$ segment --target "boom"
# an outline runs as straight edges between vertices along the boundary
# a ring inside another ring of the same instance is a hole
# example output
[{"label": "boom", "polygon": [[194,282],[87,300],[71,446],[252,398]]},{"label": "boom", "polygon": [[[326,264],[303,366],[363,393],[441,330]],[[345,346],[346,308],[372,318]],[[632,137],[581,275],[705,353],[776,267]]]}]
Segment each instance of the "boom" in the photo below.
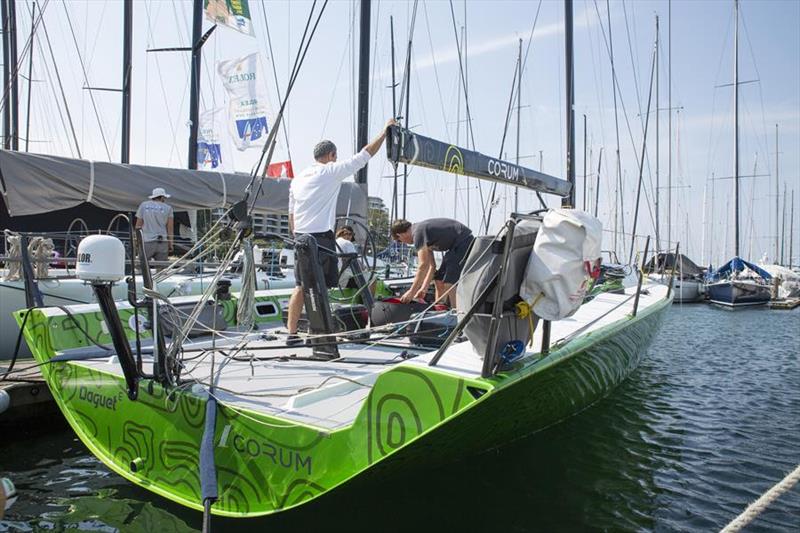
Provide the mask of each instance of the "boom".
[{"label": "boom", "polygon": [[569,182],[555,177],[472,151],[416,134],[398,126],[390,126],[386,142],[388,159],[395,164],[404,163],[487,180],[520,187],[525,187],[531,190],[566,197],[570,195],[571,187]]}]

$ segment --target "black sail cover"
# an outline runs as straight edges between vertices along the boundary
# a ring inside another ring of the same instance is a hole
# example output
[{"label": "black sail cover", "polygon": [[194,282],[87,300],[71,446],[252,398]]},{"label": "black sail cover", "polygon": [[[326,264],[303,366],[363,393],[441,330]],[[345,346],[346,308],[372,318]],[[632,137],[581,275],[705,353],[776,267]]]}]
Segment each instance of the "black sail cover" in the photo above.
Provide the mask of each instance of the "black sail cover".
[{"label": "black sail cover", "polygon": [[388,159],[395,163],[404,163],[497,182],[508,185],[523,187],[536,191],[566,197],[570,194],[571,186],[568,181],[507,162],[414,133],[398,126],[390,126],[386,141]]}]

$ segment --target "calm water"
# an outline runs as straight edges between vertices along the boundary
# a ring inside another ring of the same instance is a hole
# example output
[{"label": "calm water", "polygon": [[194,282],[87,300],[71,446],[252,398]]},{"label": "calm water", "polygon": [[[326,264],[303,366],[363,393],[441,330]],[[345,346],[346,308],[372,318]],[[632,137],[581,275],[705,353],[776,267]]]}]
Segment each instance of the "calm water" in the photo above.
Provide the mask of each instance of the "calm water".
[{"label": "calm water", "polygon": [[[745,310],[732,312],[700,305],[675,306],[670,312],[646,359],[636,372],[606,400],[554,428],[519,440],[508,447],[434,470],[418,471],[377,482],[361,483],[290,513],[250,522],[214,520],[215,531],[372,530],[613,530],[714,531],[722,527],[800,462],[800,311]],[[184,531],[200,527],[200,516],[138,488],[105,469],[65,427],[57,431],[25,438],[6,434],[0,438],[0,474],[14,479],[21,497],[0,526],[0,531],[65,530],[84,531]],[[771,505],[746,531],[800,531],[800,485]]]}]

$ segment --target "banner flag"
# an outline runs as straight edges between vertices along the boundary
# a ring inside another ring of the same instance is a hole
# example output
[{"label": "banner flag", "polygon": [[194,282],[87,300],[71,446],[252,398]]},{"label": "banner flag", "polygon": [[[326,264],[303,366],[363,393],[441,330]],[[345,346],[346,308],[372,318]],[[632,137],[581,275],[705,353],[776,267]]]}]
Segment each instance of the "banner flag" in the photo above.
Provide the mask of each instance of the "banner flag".
[{"label": "banner flag", "polygon": [[267,118],[271,116],[269,101],[266,95],[264,84],[263,68],[259,53],[253,53],[243,57],[218,62],[217,69],[229,98],[228,118],[230,134],[237,149],[241,151],[254,147],[263,146],[269,131],[270,122]]},{"label": "banner flag", "polygon": [[219,25],[227,26],[242,33],[251,36],[255,36],[248,3],[250,0],[204,0],[204,10],[207,20]]},{"label": "banner flag", "polygon": [[291,160],[286,160],[288,161],[284,161],[273,163],[268,166],[266,175],[269,177],[275,177],[294,178],[293,168]]},{"label": "banner flag", "polygon": [[224,128],[223,123],[225,112],[225,108],[218,108],[205,111],[199,115],[197,150],[197,168],[201,170],[222,170],[223,159],[222,156],[222,133]]}]

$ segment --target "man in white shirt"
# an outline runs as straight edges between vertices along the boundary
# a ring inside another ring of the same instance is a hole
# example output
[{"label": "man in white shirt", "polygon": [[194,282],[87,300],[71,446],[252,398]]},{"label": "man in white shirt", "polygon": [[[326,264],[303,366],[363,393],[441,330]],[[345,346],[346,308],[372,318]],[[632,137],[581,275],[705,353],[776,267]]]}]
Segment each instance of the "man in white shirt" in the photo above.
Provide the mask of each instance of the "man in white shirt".
[{"label": "man in white shirt", "polygon": [[[315,238],[320,249],[320,259],[328,288],[336,286],[338,279],[337,258],[326,251],[336,251],[333,229],[335,225],[337,199],[342,181],[365,166],[371,157],[375,155],[380,148],[385,138],[388,126],[396,124],[395,119],[389,119],[379,134],[357,154],[347,160],[338,162],[336,146],[330,141],[322,141],[314,147],[314,158],[316,162],[294,177],[290,186],[289,209],[289,228],[296,236],[300,234],[310,234]],[[297,284],[289,302],[287,325],[290,336],[286,344],[296,344],[300,342],[296,335],[298,321],[304,301],[301,283],[301,277],[295,260],[295,275]]]},{"label": "man in white shirt", "polygon": [[148,199],[140,204],[136,213],[136,220],[135,229],[142,229],[142,237],[144,245],[145,255],[148,260],[167,261],[169,253],[173,252],[173,208],[165,202],[170,196],[164,188],[156,187]]},{"label": "man in white shirt", "polygon": [[[336,233],[336,243],[339,253],[344,254],[356,254],[358,253],[354,243],[355,237],[355,232],[351,226],[346,225],[339,228]],[[349,268],[350,260],[340,259],[338,266],[340,273],[338,285],[342,288],[347,288],[351,283],[353,276],[351,269]],[[358,261],[358,258],[352,258],[351,260]]]}]

